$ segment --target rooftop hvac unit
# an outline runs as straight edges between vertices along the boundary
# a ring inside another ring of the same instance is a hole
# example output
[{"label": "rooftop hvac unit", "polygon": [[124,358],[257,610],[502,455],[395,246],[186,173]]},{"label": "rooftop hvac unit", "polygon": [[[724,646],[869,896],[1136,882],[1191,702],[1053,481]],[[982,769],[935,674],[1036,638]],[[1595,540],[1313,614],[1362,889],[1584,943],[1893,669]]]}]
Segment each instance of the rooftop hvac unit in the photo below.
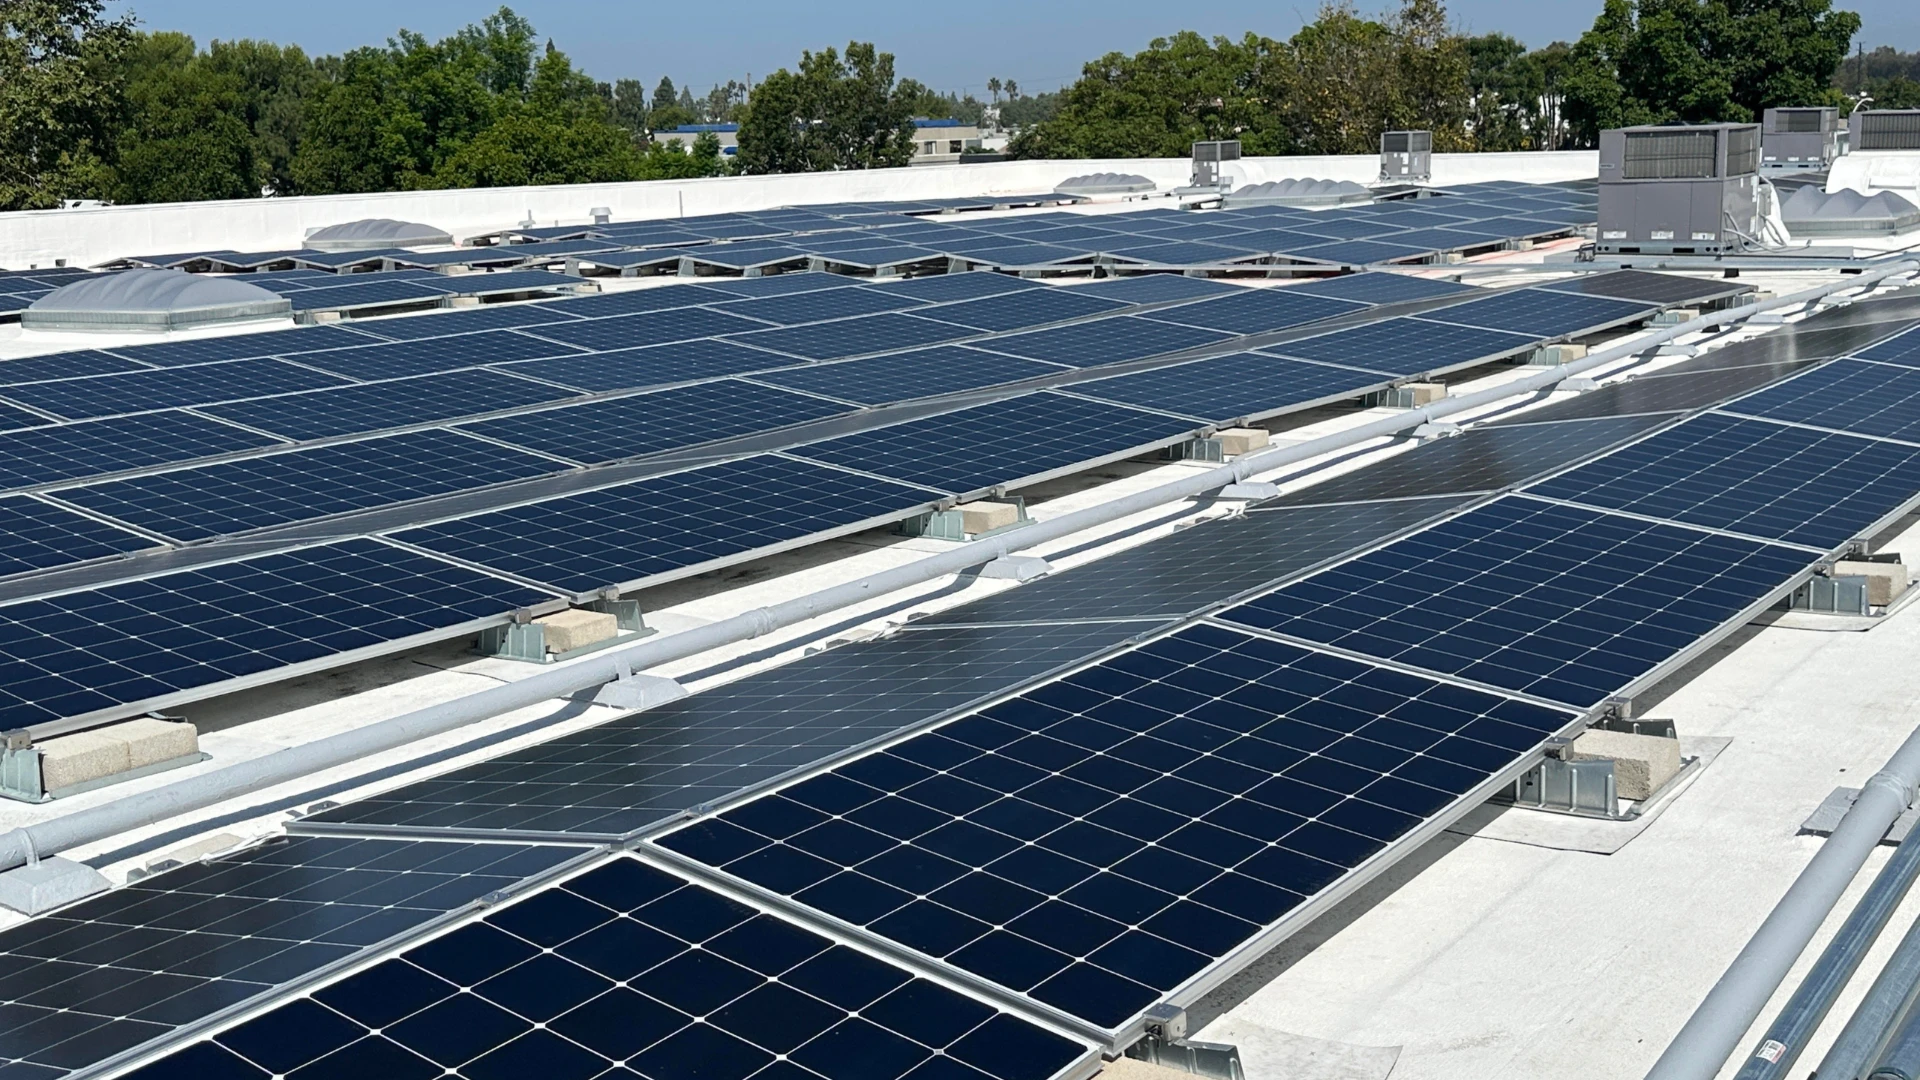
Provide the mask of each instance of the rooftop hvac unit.
[{"label": "rooftop hvac unit", "polygon": [[1191,186],[1197,188],[1208,188],[1220,186],[1223,181],[1220,165],[1225,162],[1238,161],[1241,157],[1241,143],[1237,140],[1197,142],[1193,144],[1193,165]]},{"label": "rooftop hvac unit", "polygon": [[1829,107],[1791,107],[1765,109],[1761,168],[1763,172],[1782,172],[1787,173],[1824,171],[1838,155],[1839,118],[1837,109]]},{"label": "rooftop hvac unit", "polygon": [[1851,151],[1920,151],[1920,109],[1902,110],[1864,110],[1852,116]]},{"label": "rooftop hvac unit", "polygon": [[1753,124],[1719,124],[1695,126],[1650,126],[1602,131],[1600,146],[1597,250],[1603,254],[1718,254],[1741,247],[1761,229],[1758,170],[1761,156],[1761,127]]},{"label": "rooftop hvac unit", "polygon": [[1830,194],[1849,189],[1868,196],[1892,191],[1908,202],[1920,204],[1920,110],[1862,110],[1852,114],[1849,120],[1850,145],[1846,154],[1834,161],[1828,175],[1826,190]]},{"label": "rooftop hvac unit", "polygon": [[1432,132],[1428,131],[1388,131],[1381,135],[1380,178],[1382,182],[1426,183],[1431,181]]}]

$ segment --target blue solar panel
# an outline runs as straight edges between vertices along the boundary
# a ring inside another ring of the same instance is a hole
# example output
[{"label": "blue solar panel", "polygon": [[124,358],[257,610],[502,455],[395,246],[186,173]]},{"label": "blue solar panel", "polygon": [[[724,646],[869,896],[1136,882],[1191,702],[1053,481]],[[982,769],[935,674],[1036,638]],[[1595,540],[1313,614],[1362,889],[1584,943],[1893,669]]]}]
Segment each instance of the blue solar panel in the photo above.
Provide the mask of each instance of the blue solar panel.
[{"label": "blue solar panel", "polygon": [[1908,330],[1896,336],[1866,349],[1857,354],[1860,358],[1912,368],[1920,368],[1920,331]]},{"label": "blue solar panel", "polygon": [[22,496],[0,497],[0,577],[120,555],[159,546],[154,541],[48,503]]},{"label": "blue solar panel", "polygon": [[254,400],[205,409],[209,414],[299,440],[373,432],[389,428],[412,426],[560,400],[574,395],[571,391],[487,370],[441,374]]},{"label": "blue solar panel", "polygon": [[1532,755],[1576,716],[1210,626],[1198,626],[1138,648],[659,838],[654,843],[1108,1030],[1122,1030],[1176,987],[1243,946],[1409,832]]},{"label": "blue solar panel", "polygon": [[1814,425],[1862,434],[1920,442],[1920,371],[1897,365],[1842,359],[1815,368],[1723,406],[1724,411]]},{"label": "blue solar panel", "polygon": [[359,346],[354,348],[306,354],[300,356],[299,363],[360,380],[394,379],[498,363],[577,355],[580,349],[507,330],[488,330],[475,333]]},{"label": "blue solar panel", "polygon": [[56,496],[66,502],[184,542],[393,504],[549,474],[567,467],[547,459],[519,453],[450,431],[428,430],[198,466],[60,490]]},{"label": "blue solar panel", "polygon": [[979,331],[913,315],[897,313],[882,313],[865,317],[734,335],[731,340],[757,347],[815,360],[828,360],[916,347],[976,336]]},{"label": "blue solar panel", "polygon": [[0,361],[0,386],[144,370],[148,370],[144,365],[98,350],[84,350]]},{"label": "blue solar panel", "polygon": [[416,303],[437,302],[447,294],[446,290],[411,280],[373,281],[338,285],[322,289],[308,289],[286,295],[295,312],[334,310]]},{"label": "blue solar panel", "polygon": [[1363,266],[1376,263],[1398,262],[1421,258],[1431,255],[1435,249],[1431,247],[1418,247],[1371,240],[1353,240],[1321,245],[1308,245],[1281,249],[1288,257],[1327,263],[1339,266]]},{"label": "blue solar panel", "polygon": [[0,491],[120,472],[279,444],[270,437],[185,412],[161,412],[102,420],[32,428],[0,434]]},{"label": "blue solar panel", "polygon": [[499,304],[479,308],[457,309],[425,314],[356,322],[356,330],[390,340],[407,341],[431,337],[472,334],[477,332],[571,321],[562,308],[553,305]]},{"label": "blue solar panel", "polygon": [[134,346],[116,346],[111,350],[115,355],[157,366],[166,367],[273,356],[289,356],[300,353],[367,343],[366,336],[345,328],[333,326],[318,326],[266,333],[255,333]]},{"label": "blue solar panel", "polygon": [[669,385],[728,375],[774,370],[805,364],[802,360],[718,340],[700,340],[503,365],[503,370],[588,391],[608,391]]},{"label": "blue solar panel", "polygon": [[1242,289],[1240,295],[1216,297],[1154,311],[1145,317],[1155,320],[1216,330],[1236,335],[1249,335],[1275,331],[1366,310],[1363,304],[1318,296],[1296,294],[1293,289]]},{"label": "blue solar panel", "polygon": [[1242,288],[1225,282],[1170,273],[1162,274],[1157,273],[1108,278],[1075,287],[1092,295],[1133,304],[1159,303],[1228,295]]},{"label": "blue solar panel", "polygon": [[939,346],[853,361],[809,365],[757,376],[755,380],[868,405],[880,405],[1001,385],[1066,371],[1058,365],[1003,356],[961,346]]},{"label": "blue solar panel", "polygon": [[1746,610],[1770,598],[1816,559],[1804,551],[1511,495],[1228,610],[1223,619],[1585,708],[1599,703],[1683,652]]},{"label": "blue solar panel", "polygon": [[1298,292],[1313,295],[1326,296],[1372,304],[1384,304],[1474,293],[1475,287],[1453,282],[1388,273],[1353,274],[1319,280],[1292,287]]},{"label": "blue solar panel", "polygon": [[803,240],[794,241],[806,245],[818,255],[823,263],[859,270],[879,271],[883,269],[903,267],[918,263],[944,264],[947,255],[939,251],[903,244],[877,244],[873,238],[863,238],[860,242],[829,246],[823,243],[809,244]]},{"label": "blue solar panel", "polygon": [[71,419],[79,420],[182,406],[210,404],[348,384],[347,379],[274,359],[233,361],[185,368],[160,369],[11,386],[3,391],[9,401]]},{"label": "blue solar panel", "polygon": [[1528,334],[1540,337],[1558,337],[1643,319],[1658,309],[1658,305],[1546,290],[1518,289],[1422,313],[1419,319]]},{"label": "blue solar panel", "polygon": [[904,515],[938,497],[933,492],[781,457],[767,455],[651,478],[399,532],[394,539],[581,595],[609,585],[625,586],[814,537],[828,531]]},{"label": "blue solar panel", "polygon": [[1355,214],[1336,210],[1315,213],[1289,222],[1285,226],[1291,230],[1342,241],[1361,241],[1379,239],[1400,231],[1400,227],[1378,221],[1373,215]]},{"label": "blue solar panel", "polygon": [[536,590],[366,539],[355,539],[0,605],[0,723],[12,728],[140,705],[226,681],[303,663],[325,662],[351,650],[391,645],[424,634],[442,634],[550,598]]},{"label": "blue solar panel", "polygon": [[1279,358],[1256,353],[1240,353],[1073,385],[1072,393],[1100,400],[1168,411],[1215,422],[1262,416],[1331,398],[1346,397],[1384,384],[1389,380],[1349,369]]},{"label": "blue solar panel", "polygon": [[856,411],[852,406],[738,380],[726,379],[672,389],[521,414],[464,426],[489,438],[586,463],[604,463],[798,424]]},{"label": "blue solar panel", "polygon": [[1012,295],[995,296],[939,305],[924,312],[930,317],[985,331],[1004,332],[1102,315],[1124,310],[1129,306],[1125,302],[1104,299],[1066,289],[1040,289]]},{"label": "blue solar panel", "polygon": [[1091,260],[1094,249],[1078,246],[1008,242],[1003,238],[985,237],[980,244],[948,243],[941,245],[942,250],[958,254],[967,261],[991,267],[1015,269],[1064,265]]},{"label": "blue solar panel", "polygon": [[1097,1052],[1014,1015],[625,855],[556,886],[541,889],[476,921],[126,1075],[135,1080],[251,1080],[285,1074],[304,1080],[489,1080],[536,1075],[556,1080],[652,1078],[656,1080],[731,1080],[817,1077],[934,1080],[1045,1080],[1092,1068]]},{"label": "blue solar panel", "polygon": [[889,294],[867,289],[828,289],[733,301],[723,307],[728,313],[756,319],[775,325],[786,326],[921,307],[923,303],[917,298]]},{"label": "blue solar panel", "polygon": [[1461,365],[1516,354],[1538,343],[1533,336],[1398,318],[1272,346],[1273,351],[1294,357],[1401,375],[1443,371]]},{"label": "blue solar panel", "polygon": [[6,431],[46,425],[53,422],[47,418],[15,406],[0,404],[0,431]]},{"label": "blue solar panel", "polygon": [[794,448],[794,455],[858,469],[958,495],[1020,482],[1056,470],[1140,452],[1191,433],[1196,425],[1189,420],[1041,392],[953,411]]},{"label": "blue solar panel", "polygon": [[791,264],[804,264],[810,257],[804,249],[780,244],[742,243],[721,243],[681,249],[683,260],[690,263],[742,271]]},{"label": "blue solar panel", "polygon": [[452,295],[478,296],[543,291],[580,286],[584,283],[581,277],[542,270],[518,270],[466,275],[441,276],[439,280],[424,283]]},{"label": "blue solar panel", "polygon": [[925,302],[944,303],[1030,291],[1047,287],[1037,282],[1001,274],[983,273],[954,273],[933,275],[871,285],[868,290],[885,294],[911,297]]},{"label": "blue solar panel", "polygon": [[[674,247],[657,247],[644,250],[628,250],[594,253],[580,256],[577,263],[581,266],[623,270],[650,267],[677,267],[680,257],[680,251]],[[688,242],[700,239],[687,234]],[[673,238],[667,238],[670,243]]]},{"label": "blue solar panel", "polygon": [[751,278],[705,280],[695,288],[714,291],[735,297],[757,297],[787,295],[821,289],[854,287],[863,283],[862,279],[827,273],[797,272]]},{"label": "blue solar panel", "polygon": [[1150,266],[1184,267],[1217,265],[1271,253],[1265,246],[1247,246],[1242,243],[1223,240],[1209,244],[1189,242],[1100,244],[1094,249],[1113,258]]},{"label": "blue solar panel", "polygon": [[1085,323],[996,338],[982,345],[998,352],[1077,367],[1089,367],[1181,352],[1231,340],[1232,334],[1159,322],[1140,317],[1120,316]]},{"label": "blue solar panel", "polygon": [[[702,286],[683,284],[672,284],[652,288],[603,293],[595,296],[569,298],[528,305],[530,309],[584,319],[600,319],[608,317],[698,306],[733,299],[728,294]],[[566,321],[556,318],[547,321]]]},{"label": "blue solar panel", "polygon": [[764,324],[704,308],[655,311],[614,317],[589,319],[539,328],[528,332],[557,341],[599,351],[693,340],[754,329]]},{"label": "blue solar panel", "polygon": [[1829,550],[1870,533],[1872,526],[1920,495],[1920,448],[1866,438],[1709,414],[1661,432],[1531,488],[1532,494]]}]

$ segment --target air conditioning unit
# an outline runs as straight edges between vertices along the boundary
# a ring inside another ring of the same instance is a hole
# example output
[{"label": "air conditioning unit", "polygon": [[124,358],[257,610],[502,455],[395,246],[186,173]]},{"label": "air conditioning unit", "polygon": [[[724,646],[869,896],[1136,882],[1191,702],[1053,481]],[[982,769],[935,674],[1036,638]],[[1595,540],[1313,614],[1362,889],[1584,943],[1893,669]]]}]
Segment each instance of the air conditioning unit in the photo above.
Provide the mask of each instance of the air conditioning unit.
[{"label": "air conditioning unit", "polygon": [[1826,190],[1830,194],[1849,189],[1870,197],[1883,192],[1893,192],[1908,202],[1920,204],[1920,109],[1900,110],[1860,110],[1849,116],[1850,145],[1846,154],[1834,162],[1829,172]]},{"label": "air conditioning unit", "polygon": [[[1193,166],[1190,186],[1194,188],[1213,188],[1221,186],[1223,181],[1222,163],[1241,160],[1241,143],[1237,140],[1197,142],[1193,143]],[[1230,185],[1232,179],[1226,178],[1225,182]]]},{"label": "air conditioning unit", "polygon": [[1715,124],[1694,126],[1647,126],[1603,131],[1600,140],[1597,251],[1609,254],[1718,254],[1740,247],[1762,229],[1758,171],[1761,157],[1761,126],[1753,124]]},{"label": "air conditioning unit", "polygon": [[1388,131],[1381,135],[1380,182],[1426,183],[1431,181],[1432,132],[1428,131]]},{"label": "air conditioning unit", "polygon": [[1852,129],[1851,148],[1855,151],[1920,151],[1920,109],[1898,110],[1865,110],[1855,113],[1850,120]]},{"label": "air conditioning unit", "polygon": [[1788,107],[1767,109],[1764,113],[1761,171],[1780,173],[1818,172],[1826,170],[1838,155],[1839,118],[1837,109],[1829,107]]}]

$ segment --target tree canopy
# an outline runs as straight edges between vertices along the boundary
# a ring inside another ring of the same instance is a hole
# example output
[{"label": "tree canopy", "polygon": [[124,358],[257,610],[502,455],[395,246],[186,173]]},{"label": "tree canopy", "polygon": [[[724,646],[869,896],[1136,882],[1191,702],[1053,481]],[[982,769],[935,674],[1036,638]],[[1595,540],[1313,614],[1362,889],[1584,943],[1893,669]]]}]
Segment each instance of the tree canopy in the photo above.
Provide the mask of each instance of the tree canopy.
[{"label": "tree canopy", "polygon": [[926,88],[896,81],[893,55],[878,51],[871,43],[849,42],[844,56],[833,49],[803,53],[797,72],[780,68],[754,89],[738,134],[737,168],[746,173],[784,173],[905,166],[913,156],[913,105]]}]

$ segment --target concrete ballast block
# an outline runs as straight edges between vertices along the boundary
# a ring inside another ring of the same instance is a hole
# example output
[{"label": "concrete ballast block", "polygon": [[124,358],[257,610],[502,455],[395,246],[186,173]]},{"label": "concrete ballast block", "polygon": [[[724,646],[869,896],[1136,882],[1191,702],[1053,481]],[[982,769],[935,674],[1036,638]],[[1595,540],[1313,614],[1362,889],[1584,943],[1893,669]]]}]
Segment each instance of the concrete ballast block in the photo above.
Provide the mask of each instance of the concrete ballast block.
[{"label": "concrete ballast block", "polygon": [[1256,428],[1228,428],[1217,432],[1216,437],[1220,442],[1222,454],[1229,456],[1242,455],[1269,446],[1269,430]]},{"label": "concrete ballast block", "polygon": [[572,609],[537,618],[533,621],[542,628],[547,649],[552,653],[562,653],[596,644],[617,637],[619,630],[615,614],[581,609]]},{"label": "concrete ballast block", "polygon": [[1448,393],[1447,387],[1443,384],[1435,382],[1415,382],[1403,384],[1400,389],[1411,394],[1412,406],[1416,408],[1430,404],[1446,397]]},{"label": "concrete ballast block", "polygon": [[1545,346],[1535,351],[1529,363],[1540,366],[1557,366],[1585,358],[1588,354],[1588,346],[1580,344],[1565,343]]},{"label": "concrete ballast block", "polygon": [[140,718],[99,730],[98,734],[121,740],[128,748],[129,768],[135,769],[198,753],[197,732],[193,724],[148,718]]},{"label": "concrete ballast block", "polygon": [[37,744],[41,761],[41,781],[43,790],[54,791],[126,771],[132,767],[129,747],[126,741],[98,732],[79,732],[49,739]]},{"label": "concrete ballast block", "polygon": [[1883,607],[1889,605],[1906,590],[1909,584],[1908,573],[1903,563],[1886,563],[1842,560],[1836,563],[1833,571],[1836,576],[1865,576],[1868,580],[1868,601],[1870,605]]},{"label": "concrete ballast block", "polygon": [[970,535],[977,535],[1016,524],[1020,519],[1020,509],[1018,504],[983,500],[958,506],[962,521],[963,532]]},{"label": "concrete ballast block", "polygon": [[1610,760],[1614,762],[1616,790],[1619,797],[1636,801],[1647,799],[1669,781],[1679,770],[1681,765],[1678,740],[1594,728],[1584,733],[1573,741],[1562,757],[1568,761]]}]

